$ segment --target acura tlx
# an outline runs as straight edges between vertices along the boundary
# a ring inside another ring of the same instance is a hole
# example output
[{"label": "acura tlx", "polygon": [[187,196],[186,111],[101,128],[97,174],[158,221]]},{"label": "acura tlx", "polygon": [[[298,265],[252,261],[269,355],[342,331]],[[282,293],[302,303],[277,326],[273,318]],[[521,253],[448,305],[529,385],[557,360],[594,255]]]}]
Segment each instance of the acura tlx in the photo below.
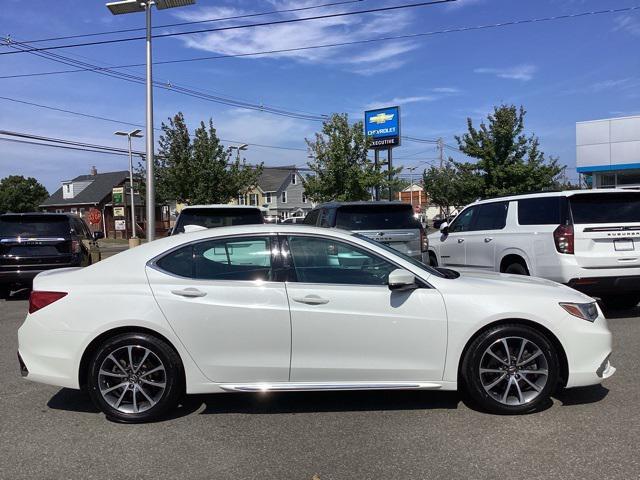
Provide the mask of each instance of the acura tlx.
[{"label": "acura tlx", "polygon": [[604,317],[595,300],[563,285],[542,279],[494,273],[465,273],[431,268],[383,244],[347,231],[283,225],[250,225],[206,230],[168,237],[124,252],[86,268],[60,269],[39,274],[34,281],[28,314],[19,331],[19,359],[22,375],[33,381],[87,391],[96,405],[110,418],[124,422],[142,422],[158,418],[177,405],[185,394],[239,392],[412,389],[435,390],[463,389],[481,410],[502,413],[524,413],[540,409],[557,389],[598,384],[616,371],[609,361],[612,338]]}]

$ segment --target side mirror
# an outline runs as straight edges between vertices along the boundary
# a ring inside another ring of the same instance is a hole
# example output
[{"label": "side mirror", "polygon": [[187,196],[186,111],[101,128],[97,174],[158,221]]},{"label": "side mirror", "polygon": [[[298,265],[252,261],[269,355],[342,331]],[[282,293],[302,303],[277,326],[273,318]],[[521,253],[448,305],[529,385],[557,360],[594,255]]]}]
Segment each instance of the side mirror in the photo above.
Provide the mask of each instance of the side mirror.
[{"label": "side mirror", "polygon": [[173,232],[173,228],[169,228],[167,232],[167,236],[171,236]]},{"label": "side mirror", "polygon": [[449,224],[445,221],[440,225],[439,229],[441,233],[446,234],[448,233]]},{"label": "side mirror", "polygon": [[104,233],[101,231],[94,231],[92,234],[94,242],[95,241],[104,238]]},{"label": "side mirror", "polygon": [[417,288],[416,280],[414,275],[408,271],[403,269],[395,269],[389,274],[388,281],[388,286],[390,290],[395,291],[404,291],[411,290]]}]

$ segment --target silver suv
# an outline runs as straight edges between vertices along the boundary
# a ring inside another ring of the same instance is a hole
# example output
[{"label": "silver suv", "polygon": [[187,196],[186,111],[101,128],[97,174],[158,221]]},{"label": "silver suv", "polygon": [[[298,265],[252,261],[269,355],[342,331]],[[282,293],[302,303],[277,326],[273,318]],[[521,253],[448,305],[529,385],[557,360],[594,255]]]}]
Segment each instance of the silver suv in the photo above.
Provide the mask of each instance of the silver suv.
[{"label": "silver suv", "polygon": [[406,203],[398,202],[331,202],[319,205],[315,208],[305,217],[304,224],[328,228],[339,228],[356,232],[374,240],[381,242],[424,263],[428,261],[428,242],[423,226],[415,217],[412,206]]}]

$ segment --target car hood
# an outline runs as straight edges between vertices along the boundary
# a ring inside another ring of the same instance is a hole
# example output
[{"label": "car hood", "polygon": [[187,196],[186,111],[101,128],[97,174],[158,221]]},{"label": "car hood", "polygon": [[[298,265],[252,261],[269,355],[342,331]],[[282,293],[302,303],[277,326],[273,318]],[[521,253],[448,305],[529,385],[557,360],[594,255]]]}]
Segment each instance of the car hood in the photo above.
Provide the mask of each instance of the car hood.
[{"label": "car hood", "polygon": [[477,292],[498,295],[505,301],[514,297],[546,298],[569,302],[592,302],[594,299],[562,284],[542,278],[501,273],[469,270],[457,270],[461,277],[446,281],[451,282],[457,282],[456,291],[465,284],[463,288]]}]

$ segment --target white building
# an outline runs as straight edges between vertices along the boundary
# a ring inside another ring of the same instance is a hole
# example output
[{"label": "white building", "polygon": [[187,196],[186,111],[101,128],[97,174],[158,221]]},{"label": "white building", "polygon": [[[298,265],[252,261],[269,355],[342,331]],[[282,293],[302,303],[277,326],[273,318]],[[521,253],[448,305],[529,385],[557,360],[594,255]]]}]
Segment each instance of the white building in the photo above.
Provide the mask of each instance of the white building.
[{"label": "white building", "polygon": [[578,173],[584,176],[588,183],[594,188],[617,187],[640,187],[640,116],[624,117],[580,122],[576,123],[576,161]]}]

